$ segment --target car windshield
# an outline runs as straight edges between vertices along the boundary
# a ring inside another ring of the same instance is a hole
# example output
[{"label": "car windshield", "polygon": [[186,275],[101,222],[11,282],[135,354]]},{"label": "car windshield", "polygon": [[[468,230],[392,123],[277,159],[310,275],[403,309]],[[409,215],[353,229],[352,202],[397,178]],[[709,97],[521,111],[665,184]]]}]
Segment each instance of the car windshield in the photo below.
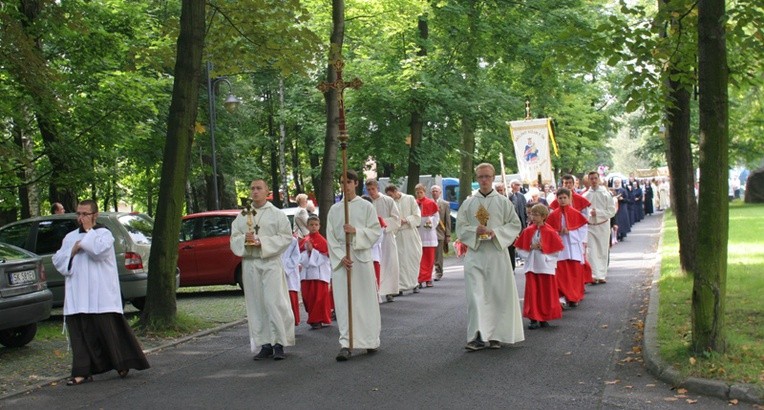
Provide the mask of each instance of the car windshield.
[{"label": "car windshield", "polygon": [[126,215],[119,218],[120,223],[126,228],[133,241],[138,244],[150,244],[153,227],[153,221],[148,216],[141,214],[129,214],[131,215]]},{"label": "car windshield", "polygon": [[8,261],[21,260],[28,259],[32,256],[24,252],[19,249],[0,243],[0,262],[4,263]]}]

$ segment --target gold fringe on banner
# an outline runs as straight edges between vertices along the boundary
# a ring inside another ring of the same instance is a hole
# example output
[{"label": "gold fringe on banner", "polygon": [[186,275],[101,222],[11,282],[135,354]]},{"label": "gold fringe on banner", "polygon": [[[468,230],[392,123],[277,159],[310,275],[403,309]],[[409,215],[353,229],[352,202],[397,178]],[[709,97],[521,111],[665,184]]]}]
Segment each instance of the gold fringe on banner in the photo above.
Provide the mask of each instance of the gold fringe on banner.
[{"label": "gold fringe on banner", "polygon": [[554,151],[556,157],[559,157],[558,147],[555,138],[552,126],[552,120],[553,119],[549,118],[547,124],[549,136],[552,142],[552,144]]}]

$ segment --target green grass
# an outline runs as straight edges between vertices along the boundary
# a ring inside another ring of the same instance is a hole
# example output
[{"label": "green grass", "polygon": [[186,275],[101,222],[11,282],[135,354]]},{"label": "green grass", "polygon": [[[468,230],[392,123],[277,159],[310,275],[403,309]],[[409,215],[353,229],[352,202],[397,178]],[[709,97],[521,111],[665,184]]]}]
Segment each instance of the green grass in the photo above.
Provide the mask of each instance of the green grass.
[{"label": "green grass", "polygon": [[764,205],[736,202],[730,205],[729,224],[728,261],[725,320],[726,324],[725,333],[728,345],[726,353],[711,353],[698,356],[693,355],[689,349],[691,338],[691,306],[692,278],[683,274],[679,266],[677,230],[674,215],[667,212],[664,220],[665,226],[663,239],[658,330],[661,357],[680,371],[682,375],[717,379],[732,382],[752,383],[764,387],[764,302],[761,295],[764,290]]}]

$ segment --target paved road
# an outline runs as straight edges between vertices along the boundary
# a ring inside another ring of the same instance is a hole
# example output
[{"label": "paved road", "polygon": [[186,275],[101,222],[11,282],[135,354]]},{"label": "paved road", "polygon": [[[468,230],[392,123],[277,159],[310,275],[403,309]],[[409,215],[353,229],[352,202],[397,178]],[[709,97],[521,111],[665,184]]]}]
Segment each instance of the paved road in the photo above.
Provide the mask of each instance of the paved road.
[{"label": "paved road", "polygon": [[[419,294],[400,297],[393,303],[382,305],[382,347],[376,355],[357,354],[349,362],[338,363],[333,359],[338,350],[336,327],[311,332],[304,323],[297,330],[297,346],[287,349],[287,361],[252,362],[245,326],[240,325],[149,355],[152,368],[120,380],[114,372],[96,377],[96,382],[74,387],[57,384],[0,402],[0,407],[39,408],[63,408],[86,407],[117,409],[146,408],[330,408],[411,408],[610,409],[614,408],[641,409],[693,407],[712,410],[728,406],[725,401],[678,392],[647,374],[640,361],[640,327],[644,316],[662,218],[655,215],[638,224],[626,240],[613,248],[608,284],[588,287],[586,298],[577,309],[570,310],[550,328],[526,331],[526,341],[500,349],[466,353],[466,308],[461,260],[450,258],[444,279]],[[517,274],[518,289],[524,289],[523,275]]]}]

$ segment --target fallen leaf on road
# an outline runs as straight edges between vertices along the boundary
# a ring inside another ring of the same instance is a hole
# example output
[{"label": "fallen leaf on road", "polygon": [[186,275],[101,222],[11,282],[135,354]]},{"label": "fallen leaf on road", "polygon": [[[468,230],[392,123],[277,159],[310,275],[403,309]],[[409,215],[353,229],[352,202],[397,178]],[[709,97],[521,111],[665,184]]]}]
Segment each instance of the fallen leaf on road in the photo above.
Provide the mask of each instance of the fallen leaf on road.
[{"label": "fallen leaf on road", "polygon": [[693,404],[697,403],[698,400],[692,399],[688,399],[685,401],[689,404]]},{"label": "fallen leaf on road", "polygon": [[568,351],[570,352],[565,352],[565,355],[572,355],[572,352]]},{"label": "fallen leaf on road", "polygon": [[605,381],[604,384],[607,385],[614,385],[621,382],[619,381],[621,380],[615,380],[611,381]]},{"label": "fallen leaf on road", "polygon": [[653,384],[646,384],[646,387],[654,387],[657,385]]},{"label": "fallen leaf on road", "polygon": [[608,325],[606,324],[602,325],[601,324],[601,328],[605,329],[608,328]]},{"label": "fallen leaf on road", "polygon": [[631,389],[634,387],[630,385],[626,385],[626,386],[623,387],[627,389]]},{"label": "fallen leaf on road", "polygon": [[676,390],[678,394],[685,394],[689,391],[687,389],[683,388],[679,388]]},{"label": "fallen leaf on road", "polygon": [[679,400],[675,397],[664,397],[664,401],[676,401]]},{"label": "fallen leaf on road", "polygon": [[738,403],[738,399],[732,399],[727,402],[731,405],[737,405]]}]

